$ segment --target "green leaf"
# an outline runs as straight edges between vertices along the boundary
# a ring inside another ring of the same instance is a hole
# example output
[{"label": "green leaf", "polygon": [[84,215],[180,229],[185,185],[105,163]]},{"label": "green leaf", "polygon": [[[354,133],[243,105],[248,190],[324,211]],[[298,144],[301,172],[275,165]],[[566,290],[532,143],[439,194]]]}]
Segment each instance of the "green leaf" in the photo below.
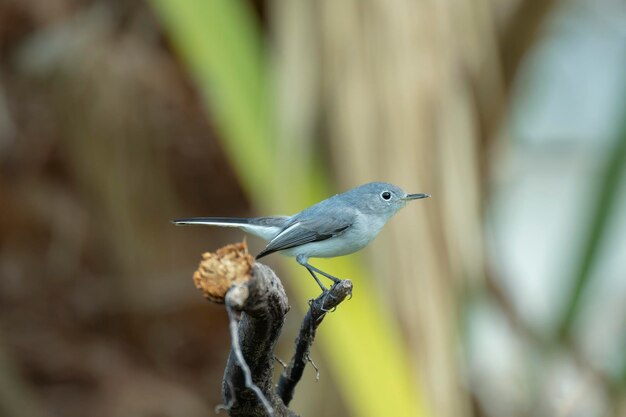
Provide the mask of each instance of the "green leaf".
[{"label": "green leaf", "polygon": [[588,195],[595,203],[592,208],[588,231],[581,250],[580,262],[575,275],[573,289],[565,305],[559,325],[558,336],[562,339],[567,339],[571,334],[572,328],[579,313],[585,291],[589,286],[591,280],[593,269],[599,257],[600,246],[606,233],[608,224],[611,219],[619,197],[619,187],[626,168],[626,114],[622,118],[623,124],[615,138],[613,148],[608,152],[605,168],[598,181],[599,187]]}]

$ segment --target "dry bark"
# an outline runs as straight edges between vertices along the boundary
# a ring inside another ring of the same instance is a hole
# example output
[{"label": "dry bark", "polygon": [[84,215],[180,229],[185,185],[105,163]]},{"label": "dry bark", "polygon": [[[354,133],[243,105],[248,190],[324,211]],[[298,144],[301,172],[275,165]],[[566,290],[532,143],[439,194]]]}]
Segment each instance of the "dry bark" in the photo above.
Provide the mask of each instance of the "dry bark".
[{"label": "dry bark", "polygon": [[194,275],[194,282],[210,301],[224,303],[229,315],[229,322],[231,333],[231,349],[224,374],[222,391],[224,404],[218,408],[226,410],[230,416],[257,416],[292,417],[297,415],[287,407],[292,399],[307,362],[311,362],[308,354],[318,327],[328,312],[336,308],[352,292],[352,283],[348,280],[341,281],[310,302],[310,307],[304,318],[296,341],[294,354],[275,388],[272,379],[275,358],[274,350],[289,308],[287,296],[280,280],[269,267],[253,261],[244,244],[226,246],[214,253],[204,254],[200,266]]}]

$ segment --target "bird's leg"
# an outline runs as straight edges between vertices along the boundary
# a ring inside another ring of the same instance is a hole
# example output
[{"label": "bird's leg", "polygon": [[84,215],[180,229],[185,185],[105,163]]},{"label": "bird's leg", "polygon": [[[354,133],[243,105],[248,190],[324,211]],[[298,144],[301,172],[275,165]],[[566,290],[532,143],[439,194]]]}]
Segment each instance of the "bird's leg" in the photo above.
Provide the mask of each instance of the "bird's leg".
[{"label": "bird's leg", "polygon": [[310,268],[311,267],[307,265],[303,265],[309,272],[313,277],[324,293],[325,292],[329,290],[322,284],[322,283],[317,276]]},{"label": "bird's leg", "polygon": [[311,265],[307,262],[305,266],[318,273],[328,278],[334,282],[335,284],[341,282],[341,279],[340,279],[321,270]]},{"label": "bird's leg", "polygon": [[332,280],[335,284],[342,281],[341,280],[313,266],[308,263],[308,258],[303,255],[297,255],[296,259],[298,263],[305,267],[314,278],[322,290],[322,291],[326,292],[327,288],[323,285],[317,276],[316,272]]}]

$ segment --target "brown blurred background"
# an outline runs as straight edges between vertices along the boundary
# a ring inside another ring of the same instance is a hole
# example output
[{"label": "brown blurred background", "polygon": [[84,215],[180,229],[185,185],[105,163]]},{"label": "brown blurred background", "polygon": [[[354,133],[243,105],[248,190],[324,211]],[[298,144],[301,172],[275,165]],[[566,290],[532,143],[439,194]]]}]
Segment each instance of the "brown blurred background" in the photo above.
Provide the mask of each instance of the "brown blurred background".
[{"label": "brown blurred background", "polygon": [[[626,5],[617,0],[481,0],[441,2],[350,0],[194,1],[0,0],[0,416],[207,416],[220,401],[221,377],[230,345],[223,308],[204,302],[190,278],[201,253],[243,238],[236,230],[172,227],[169,219],[197,215],[247,216],[293,212],[325,196],[372,180],[393,181],[410,192],[430,192],[433,200],[403,210],[363,255],[346,260],[368,271],[361,284],[355,277],[355,299],[375,299],[380,324],[359,323],[356,301],[328,318],[365,330],[354,340],[330,324],[326,333],[347,339],[332,347],[322,342],[313,354],[323,373],[319,384],[309,369],[292,408],[303,416],[378,415],[377,404],[391,415],[454,417],[473,416],[626,416],[626,182]],[[267,262],[281,273],[294,307],[286,326],[278,354],[287,360],[307,293],[315,294],[302,277],[273,259]],[[407,376],[382,378],[388,358],[382,356],[348,365],[364,374],[346,374],[340,366],[345,347],[375,344],[382,337]],[[401,392],[399,399],[358,397],[386,386]],[[251,239],[253,252],[263,246]]]}]

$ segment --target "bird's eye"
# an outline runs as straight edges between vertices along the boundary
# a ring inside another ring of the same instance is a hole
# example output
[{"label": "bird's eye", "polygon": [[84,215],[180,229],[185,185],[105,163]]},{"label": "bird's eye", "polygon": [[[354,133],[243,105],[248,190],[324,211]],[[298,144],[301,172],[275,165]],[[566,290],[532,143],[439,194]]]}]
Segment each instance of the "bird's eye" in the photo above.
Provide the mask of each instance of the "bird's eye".
[{"label": "bird's eye", "polygon": [[381,194],[381,198],[383,198],[385,200],[390,200],[391,196],[391,193],[387,191],[386,191],[382,193]]}]

